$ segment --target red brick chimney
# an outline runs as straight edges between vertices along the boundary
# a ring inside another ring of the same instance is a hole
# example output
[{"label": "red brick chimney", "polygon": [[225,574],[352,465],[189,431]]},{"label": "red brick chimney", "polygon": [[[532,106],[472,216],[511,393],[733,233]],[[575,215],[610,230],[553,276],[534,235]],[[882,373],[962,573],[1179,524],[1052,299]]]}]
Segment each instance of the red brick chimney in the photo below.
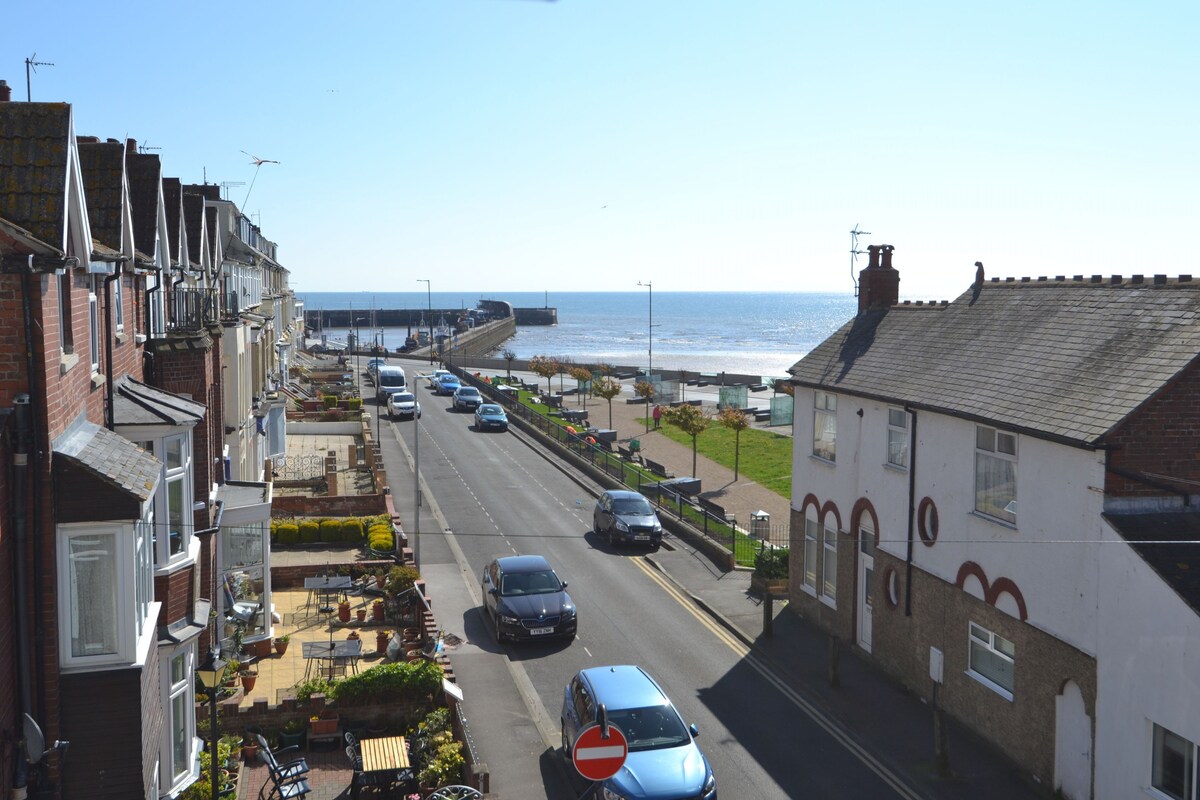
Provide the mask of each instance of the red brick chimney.
[{"label": "red brick chimney", "polygon": [[11,102],[11,88],[5,80],[0,80],[0,102]]},{"label": "red brick chimney", "polygon": [[[872,310],[884,310],[898,303],[899,272],[892,267],[892,255],[894,247],[890,245],[868,246],[869,265],[859,273],[859,314]],[[879,262],[882,254],[882,263]]]},{"label": "red brick chimney", "polygon": [[126,147],[125,151],[127,155],[137,154],[137,144],[136,139],[131,138],[127,138],[126,143]]}]

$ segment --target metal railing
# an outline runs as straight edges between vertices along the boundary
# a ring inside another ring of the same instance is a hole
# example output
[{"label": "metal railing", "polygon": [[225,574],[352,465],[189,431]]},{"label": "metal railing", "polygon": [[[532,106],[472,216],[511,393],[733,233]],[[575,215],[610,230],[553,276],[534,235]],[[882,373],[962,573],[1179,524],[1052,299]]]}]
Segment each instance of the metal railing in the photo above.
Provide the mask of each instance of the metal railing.
[{"label": "metal railing", "polygon": [[175,288],[170,293],[166,326],[168,331],[198,331],[207,325],[219,322],[218,292],[213,289],[199,289]]}]

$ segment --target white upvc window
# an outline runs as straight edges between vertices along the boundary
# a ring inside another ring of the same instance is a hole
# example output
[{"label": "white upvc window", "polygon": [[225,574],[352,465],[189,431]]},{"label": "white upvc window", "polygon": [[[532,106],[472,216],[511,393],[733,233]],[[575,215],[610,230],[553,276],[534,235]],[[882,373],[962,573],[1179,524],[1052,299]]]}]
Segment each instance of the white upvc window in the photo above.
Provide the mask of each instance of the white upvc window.
[{"label": "white upvc window", "polygon": [[995,633],[971,621],[969,625],[969,675],[1011,701],[1014,693],[1015,651],[1014,643]]},{"label": "white upvc window", "polygon": [[172,792],[181,789],[195,778],[195,695],[194,691],[195,643],[190,642],[164,654],[161,660],[164,718],[164,734],[159,757],[161,772]]},{"label": "white upvc window", "polygon": [[1017,511],[1017,488],[1016,483],[1017,461],[1017,435],[979,424],[976,428],[975,461],[975,511],[982,514],[1015,524]]},{"label": "white upvc window", "polygon": [[149,557],[149,524],[143,520],[136,523],[74,523],[58,525],[58,570],[63,602],[58,603],[61,663],[64,668],[85,668],[134,663],[138,656],[138,638],[148,627],[153,611],[153,572]]},{"label": "white upvc window", "polygon": [[836,607],[837,591],[837,530],[832,522],[833,518],[830,514],[824,525],[824,536],[821,591],[822,599],[829,604]]},{"label": "white upvc window", "polygon": [[888,407],[887,457],[887,464],[907,470],[909,463],[909,415],[904,409]]},{"label": "white upvc window", "polygon": [[123,303],[123,294],[124,274],[123,270],[112,283],[112,297],[114,305],[114,323],[117,333],[124,332],[125,318]]},{"label": "white upvc window", "polygon": [[1197,778],[1196,774],[1197,750],[1196,744],[1154,723],[1153,728],[1151,775],[1150,784],[1158,795],[1175,800],[1197,800]]},{"label": "white upvc window", "polygon": [[88,296],[89,310],[89,344],[91,367],[93,373],[99,372],[100,364],[100,346],[99,317],[96,288],[100,277],[92,276],[89,280],[89,292]]},{"label": "white upvc window", "polygon": [[818,390],[814,394],[813,455],[832,462],[836,460],[836,437],[837,433],[836,410],[837,400],[836,395]]},{"label": "white upvc window", "polygon": [[185,559],[189,556],[193,530],[193,471],[191,430],[169,435],[160,439],[138,442],[141,447],[159,458],[163,463],[163,478],[155,498],[155,517],[163,527],[155,529],[154,546],[154,562],[160,567]]},{"label": "white upvc window", "polygon": [[814,508],[809,507],[805,513],[803,587],[815,595],[817,590],[817,568],[820,549],[819,545],[820,525]]}]

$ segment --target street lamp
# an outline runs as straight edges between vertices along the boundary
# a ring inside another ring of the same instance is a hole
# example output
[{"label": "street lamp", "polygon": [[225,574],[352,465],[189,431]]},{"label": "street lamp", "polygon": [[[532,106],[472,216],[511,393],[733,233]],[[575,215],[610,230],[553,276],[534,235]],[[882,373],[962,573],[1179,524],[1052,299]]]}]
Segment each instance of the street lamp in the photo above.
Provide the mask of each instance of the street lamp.
[{"label": "street lamp", "polygon": [[[355,370],[355,386],[359,386],[361,380],[360,357],[361,345],[359,339],[359,322],[368,321],[368,317],[356,317],[353,321],[355,331],[354,338]],[[359,389],[361,398],[361,386]]]},{"label": "street lamp", "polygon": [[417,279],[417,282],[425,282],[427,285],[427,296],[429,319],[429,348],[430,364],[434,364],[434,352],[433,327],[431,297],[431,283],[430,279]]},{"label": "street lamp", "polygon": [[647,380],[650,381],[652,374],[652,330],[653,326],[652,317],[652,282],[648,281],[644,282],[639,281],[638,286],[644,286],[648,289],[649,305],[648,336],[648,357],[649,361],[648,366]]},{"label": "street lamp", "polygon": [[416,568],[420,570],[420,513],[421,505],[420,482],[419,433],[420,405],[417,401],[414,406],[413,420],[414,424],[414,548],[414,560]]},{"label": "street lamp", "polygon": [[218,657],[215,652],[210,652],[208,660],[205,664],[196,669],[197,676],[208,691],[211,711],[210,722],[210,782],[212,789],[212,800],[218,800],[220,780],[217,746],[218,742],[217,691],[221,684],[227,664]]}]

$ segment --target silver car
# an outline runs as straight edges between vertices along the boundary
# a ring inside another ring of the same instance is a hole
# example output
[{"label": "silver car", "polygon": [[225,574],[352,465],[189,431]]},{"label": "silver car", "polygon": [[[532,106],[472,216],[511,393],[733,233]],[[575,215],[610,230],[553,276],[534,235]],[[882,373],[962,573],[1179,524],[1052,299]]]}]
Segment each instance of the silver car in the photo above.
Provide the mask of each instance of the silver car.
[{"label": "silver car", "polygon": [[625,542],[644,544],[656,549],[662,542],[663,528],[650,501],[638,492],[623,490],[610,490],[600,494],[593,515],[593,531],[605,536],[610,544]]}]

